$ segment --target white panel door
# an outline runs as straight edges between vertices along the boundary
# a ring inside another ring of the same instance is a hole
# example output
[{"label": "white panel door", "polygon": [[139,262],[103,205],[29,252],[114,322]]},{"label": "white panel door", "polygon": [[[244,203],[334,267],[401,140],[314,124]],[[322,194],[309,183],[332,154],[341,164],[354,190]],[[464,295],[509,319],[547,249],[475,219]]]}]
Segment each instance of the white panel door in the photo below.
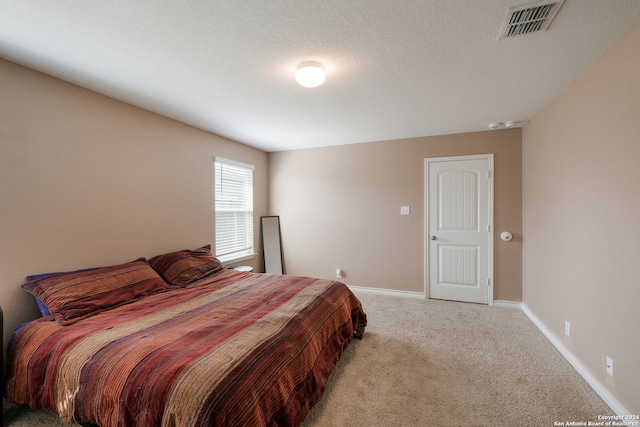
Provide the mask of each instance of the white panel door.
[{"label": "white panel door", "polygon": [[487,304],[492,304],[492,298],[490,294],[493,269],[492,264],[492,239],[491,234],[493,209],[492,172],[493,159],[492,155],[455,157],[425,159],[426,195],[426,260],[429,297],[433,298]]}]

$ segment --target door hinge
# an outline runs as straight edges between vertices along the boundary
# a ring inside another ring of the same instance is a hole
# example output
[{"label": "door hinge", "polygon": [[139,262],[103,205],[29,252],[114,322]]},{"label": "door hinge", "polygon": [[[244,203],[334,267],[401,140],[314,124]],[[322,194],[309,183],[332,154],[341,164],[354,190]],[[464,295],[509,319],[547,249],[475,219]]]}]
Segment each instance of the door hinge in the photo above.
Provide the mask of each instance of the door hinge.
[{"label": "door hinge", "polygon": [[491,282],[489,277],[487,280],[487,286],[490,287],[491,286]]}]

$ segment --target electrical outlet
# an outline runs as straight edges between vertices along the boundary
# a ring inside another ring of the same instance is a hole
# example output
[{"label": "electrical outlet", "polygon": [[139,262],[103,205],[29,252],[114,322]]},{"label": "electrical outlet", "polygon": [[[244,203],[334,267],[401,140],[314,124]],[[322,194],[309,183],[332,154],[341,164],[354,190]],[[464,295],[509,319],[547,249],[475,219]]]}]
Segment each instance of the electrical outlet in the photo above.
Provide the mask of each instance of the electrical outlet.
[{"label": "electrical outlet", "polygon": [[614,376],[614,361],[608,356],[606,356],[606,373],[612,377]]},{"label": "electrical outlet", "polygon": [[569,321],[565,320],[565,335],[568,337],[572,336],[571,335],[571,325]]}]

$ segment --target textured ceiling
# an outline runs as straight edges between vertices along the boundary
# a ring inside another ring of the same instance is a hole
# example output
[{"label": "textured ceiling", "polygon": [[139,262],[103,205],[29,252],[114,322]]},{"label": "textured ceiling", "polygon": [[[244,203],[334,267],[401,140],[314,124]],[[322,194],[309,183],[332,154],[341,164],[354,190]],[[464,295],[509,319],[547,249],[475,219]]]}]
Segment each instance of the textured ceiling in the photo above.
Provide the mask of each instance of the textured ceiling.
[{"label": "textured ceiling", "polygon": [[[391,139],[486,130],[488,123],[530,119],[635,26],[640,24],[640,0],[566,0],[548,31],[496,40],[508,8],[526,3],[530,0],[269,0],[94,0],[0,0],[0,56],[90,89],[267,151],[275,151]],[[313,60],[324,63],[328,72],[326,84],[312,90],[298,86],[293,77],[298,62]]]}]

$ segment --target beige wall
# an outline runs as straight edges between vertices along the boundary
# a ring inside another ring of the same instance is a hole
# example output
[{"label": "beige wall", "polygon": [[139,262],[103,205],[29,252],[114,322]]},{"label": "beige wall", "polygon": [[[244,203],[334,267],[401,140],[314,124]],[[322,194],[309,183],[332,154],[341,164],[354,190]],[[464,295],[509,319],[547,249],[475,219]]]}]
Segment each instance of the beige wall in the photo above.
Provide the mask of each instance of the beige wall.
[{"label": "beige wall", "polygon": [[[528,124],[523,131],[523,221],[524,228],[523,302],[623,405],[634,414],[640,413],[640,267],[640,101],[640,27],[637,27]],[[605,359],[607,355],[614,359],[614,379],[605,374]],[[564,320],[570,320],[572,327],[571,339],[564,336]]]},{"label": "beige wall", "polygon": [[[20,288],[26,275],[127,262],[141,256],[149,257],[168,251],[194,247],[213,242],[213,156],[221,156],[255,165],[255,195],[256,231],[259,230],[259,217],[267,211],[267,155],[263,152],[111,99],[4,60],[0,60],[0,258],[1,262],[0,301],[4,314],[5,345],[9,333],[19,323],[37,316],[34,299]],[[261,259],[245,262],[259,268]],[[256,245],[260,244],[259,233],[255,232]]]},{"label": "beige wall", "polygon": [[[430,157],[494,153],[495,169],[495,299],[521,301],[521,129],[506,130],[366,143],[343,146],[270,153],[270,213],[281,217],[285,265],[287,273],[332,278],[337,267],[344,270],[346,283],[357,286],[413,292],[424,292],[424,159]],[[507,244],[498,238],[499,231],[511,231],[516,238]],[[410,205],[410,216],[400,216],[400,205]]]}]

